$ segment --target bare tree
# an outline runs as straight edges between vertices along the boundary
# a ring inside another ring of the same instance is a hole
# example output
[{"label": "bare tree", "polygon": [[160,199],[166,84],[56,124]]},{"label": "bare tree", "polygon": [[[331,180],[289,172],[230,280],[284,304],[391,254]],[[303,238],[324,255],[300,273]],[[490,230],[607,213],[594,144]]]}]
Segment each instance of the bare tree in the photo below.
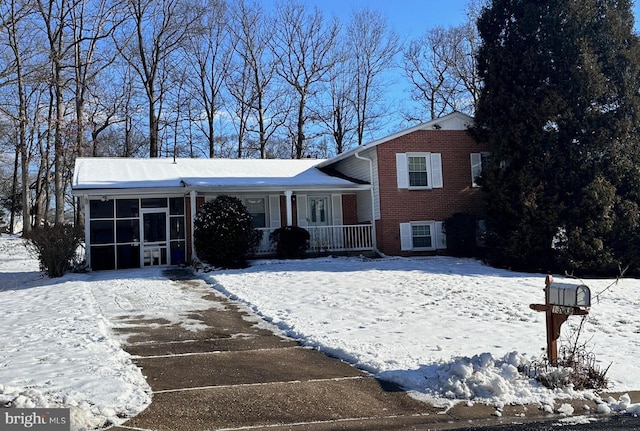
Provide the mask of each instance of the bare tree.
[{"label": "bare tree", "polygon": [[37,0],[37,9],[41,18],[44,32],[48,43],[47,47],[51,66],[51,77],[50,86],[53,95],[52,102],[53,110],[50,119],[50,125],[54,130],[54,170],[55,209],[54,220],[56,224],[64,223],[65,199],[65,187],[64,180],[65,162],[64,131],[66,110],[64,93],[67,83],[64,75],[65,61],[66,56],[72,47],[65,42],[66,29],[69,24],[72,10],[76,7],[78,0],[69,0],[47,1]]},{"label": "bare tree", "polygon": [[[257,145],[260,158],[269,158],[268,150],[269,140],[286,121],[288,109],[283,106],[283,94],[276,81],[276,60],[269,48],[269,41],[273,39],[274,26],[267,22],[264,12],[258,3],[250,4],[243,0],[239,0],[232,10],[231,28],[234,39],[233,44],[236,56],[233,68],[228,75],[227,88],[234,100],[236,107],[233,111],[240,112],[247,112],[246,131],[257,134]],[[242,142],[240,140],[238,148],[240,155]]]},{"label": "bare tree", "polygon": [[382,79],[383,73],[392,67],[395,55],[400,51],[398,34],[390,27],[381,13],[370,9],[364,9],[353,12],[352,19],[347,28],[347,44],[353,71],[355,97],[354,102],[357,122],[356,126],[357,144],[362,146],[366,128],[373,128],[374,124],[384,113],[377,104],[381,100],[385,87],[385,83]]},{"label": "bare tree", "polygon": [[[467,22],[459,26],[447,28],[437,27],[430,30],[419,39],[410,42],[403,54],[405,72],[412,83],[412,98],[423,108],[428,119],[435,118],[452,111],[457,110],[473,115],[481,86],[476,65],[476,54],[479,42],[475,24],[474,2],[471,2]],[[416,118],[411,115],[406,119],[424,121],[424,116]]]},{"label": "bare tree", "polygon": [[119,52],[137,74],[144,89],[147,102],[149,135],[149,156],[159,157],[159,130],[163,99],[168,90],[166,81],[171,74],[171,68],[176,66],[172,60],[178,50],[184,43],[193,23],[198,18],[199,8],[192,7],[190,2],[183,0],[129,0],[127,4],[127,20],[114,39]]},{"label": "bare tree", "polygon": [[[28,5],[16,0],[11,0],[0,5],[1,23],[0,28],[4,29],[4,36],[9,52],[2,73],[4,85],[13,84],[18,101],[17,110],[10,112],[3,103],[3,113],[11,118],[16,125],[17,130],[16,155],[15,165],[18,165],[18,156],[20,159],[21,179],[21,199],[23,218],[23,235],[28,236],[31,229],[29,214],[30,203],[29,198],[29,162],[27,140],[28,117],[27,110],[27,88],[24,64],[24,53],[20,43],[27,35],[21,21],[31,12]],[[17,173],[14,169],[14,190],[17,180]],[[13,213],[10,226],[13,230]]]},{"label": "bare tree", "polygon": [[354,72],[346,58],[347,58],[346,50],[339,44],[336,44],[336,48],[340,51],[336,54],[336,58],[342,59],[330,70],[328,77],[328,106],[321,106],[319,116],[322,120],[329,131],[334,143],[336,153],[342,153],[347,145],[350,137],[354,134],[357,128],[356,114],[356,106],[353,101],[357,99],[354,82]]},{"label": "bare tree", "polygon": [[276,72],[292,89],[294,117],[294,122],[290,130],[290,137],[293,149],[292,155],[295,159],[304,157],[306,141],[305,131],[307,122],[310,118],[309,101],[314,97],[317,90],[316,86],[324,80],[337,60],[330,55],[335,51],[331,49],[336,40],[339,29],[338,22],[334,19],[330,22],[326,22],[321,11],[316,8],[312,11],[307,10],[302,3],[297,3],[292,0],[278,6],[276,21],[273,25],[275,31],[271,40],[271,47],[276,60]]},{"label": "bare tree", "polygon": [[[116,53],[105,45],[99,44],[111,36],[119,22],[116,12],[121,3],[104,0],[76,2],[70,12],[70,20],[69,24],[73,48],[73,84],[72,89],[74,100],[76,128],[75,147],[75,154],[82,157],[85,152],[85,120],[86,114],[85,110],[87,98],[92,93],[97,91],[93,87],[99,74],[112,64],[115,59]],[[112,112],[106,111],[104,115],[111,118]],[[95,98],[90,102],[95,103]],[[105,81],[109,80],[105,76]],[[106,125],[110,124],[107,120]]]},{"label": "bare tree", "polygon": [[184,53],[184,61],[190,71],[185,82],[189,87],[189,92],[201,110],[204,117],[202,132],[204,133],[208,149],[208,156],[212,159],[215,155],[215,120],[223,104],[221,93],[232,53],[229,43],[229,32],[227,4],[225,0],[203,0],[196,2],[191,7],[201,8],[201,16],[187,36]]}]

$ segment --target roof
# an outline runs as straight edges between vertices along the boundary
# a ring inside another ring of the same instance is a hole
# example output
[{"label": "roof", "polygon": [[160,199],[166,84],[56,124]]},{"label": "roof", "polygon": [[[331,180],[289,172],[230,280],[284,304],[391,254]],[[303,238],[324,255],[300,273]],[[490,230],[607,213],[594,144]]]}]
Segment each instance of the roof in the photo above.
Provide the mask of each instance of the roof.
[{"label": "roof", "polygon": [[176,159],[158,158],[144,159],[122,158],[76,158],[72,188],[75,193],[84,190],[171,188],[183,188],[205,189],[209,188],[248,189],[290,188],[294,189],[307,188],[362,188],[362,186],[346,179],[328,175],[316,167],[323,160],[317,159],[284,160],[274,159]]},{"label": "roof", "polygon": [[323,168],[331,165],[341,160],[345,159],[363,151],[405,135],[421,130],[457,130],[461,131],[468,130],[473,123],[473,117],[457,111],[443,117],[432,120],[403,130],[379,139],[357,147],[340,154],[333,158],[322,161],[317,166]]}]

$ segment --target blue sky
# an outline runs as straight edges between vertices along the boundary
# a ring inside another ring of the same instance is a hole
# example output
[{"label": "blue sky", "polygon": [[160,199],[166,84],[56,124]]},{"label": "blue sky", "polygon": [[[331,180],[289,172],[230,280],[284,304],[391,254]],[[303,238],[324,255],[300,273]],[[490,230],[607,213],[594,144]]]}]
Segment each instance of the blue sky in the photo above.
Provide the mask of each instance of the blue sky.
[{"label": "blue sky", "polygon": [[[466,19],[465,11],[468,0],[334,0],[304,0],[305,4],[316,6],[328,15],[336,14],[342,22],[347,22],[353,9],[358,9],[366,7],[382,12],[400,35],[412,38],[420,36],[427,30],[436,26],[446,27],[461,24]],[[640,5],[636,4],[633,8],[636,18],[636,29],[639,29],[638,20],[640,13]],[[268,0],[264,3],[273,3],[273,0]]]},{"label": "blue sky", "polygon": [[[371,9],[380,11],[388,20],[389,24],[397,31],[403,41],[415,39],[421,36],[428,30],[437,26],[448,27],[458,25],[466,21],[467,0],[323,0],[300,0],[310,7],[316,6],[325,13],[326,17],[336,15],[344,25],[348,22],[353,10],[367,7]],[[388,96],[388,105],[390,114],[388,124],[380,131],[376,131],[374,135],[367,137],[373,139],[381,136],[379,134],[391,133],[410,125],[403,120],[402,109],[412,105],[409,94],[410,85],[403,72],[399,67],[390,71],[388,86],[390,92]],[[636,32],[640,27],[638,18],[640,15],[640,5],[636,4],[633,8],[636,19]],[[261,0],[267,11],[274,4],[285,0]]]}]

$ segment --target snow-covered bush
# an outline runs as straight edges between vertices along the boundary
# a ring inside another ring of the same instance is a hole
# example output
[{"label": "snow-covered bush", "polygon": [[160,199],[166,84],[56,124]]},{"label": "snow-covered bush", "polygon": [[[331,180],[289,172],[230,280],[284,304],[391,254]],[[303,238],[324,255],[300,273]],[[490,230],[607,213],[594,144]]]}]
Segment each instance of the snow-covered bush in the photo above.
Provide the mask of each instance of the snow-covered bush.
[{"label": "snow-covered bush", "polygon": [[198,257],[210,264],[226,268],[243,266],[262,238],[262,232],[253,228],[251,215],[239,199],[234,197],[223,195],[202,205],[196,215],[194,223],[194,244]]},{"label": "snow-covered bush", "polygon": [[302,258],[309,246],[310,234],[306,229],[296,226],[284,226],[273,231],[270,235],[270,240],[275,246],[279,258]]},{"label": "snow-covered bush", "polygon": [[78,249],[84,239],[84,234],[82,228],[69,225],[61,225],[45,226],[32,230],[28,238],[27,246],[37,257],[40,263],[40,267],[49,277],[54,278],[63,276],[66,272],[74,266]]}]

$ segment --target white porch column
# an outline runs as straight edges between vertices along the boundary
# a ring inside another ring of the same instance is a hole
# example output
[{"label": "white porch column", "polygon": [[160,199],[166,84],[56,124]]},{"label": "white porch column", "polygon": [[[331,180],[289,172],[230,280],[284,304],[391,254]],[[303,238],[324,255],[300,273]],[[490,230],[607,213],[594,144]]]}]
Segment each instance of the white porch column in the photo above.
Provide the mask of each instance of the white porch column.
[{"label": "white porch column", "polygon": [[293,223],[292,206],[292,191],[288,190],[283,193],[285,193],[286,209],[286,225],[290,227]]},{"label": "white porch column", "polygon": [[195,247],[194,234],[194,224],[196,213],[196,200],[197,194],[195,190],[191,190],[190,193],[190,218],[191,246],[191,259],[193,260],[197,259]]}]

